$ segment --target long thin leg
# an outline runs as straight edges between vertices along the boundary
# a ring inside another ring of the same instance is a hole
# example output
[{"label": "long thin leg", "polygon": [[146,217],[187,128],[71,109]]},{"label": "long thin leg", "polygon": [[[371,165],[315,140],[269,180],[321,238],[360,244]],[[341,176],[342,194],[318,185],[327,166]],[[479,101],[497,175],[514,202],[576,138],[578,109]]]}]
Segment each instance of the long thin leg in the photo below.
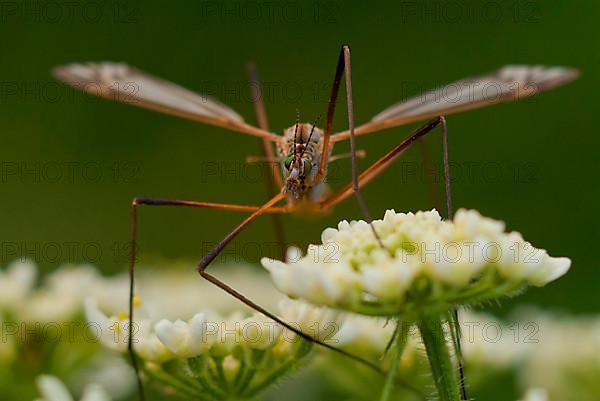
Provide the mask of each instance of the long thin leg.
[{"label": "long thin leg", "polygon": [[433,171],[433,165],[431,161],[431,157],[430,150],[428,144],[424,138],[419,141],[419,148],[421,155],[421,167],[424,171],[427,188],[430,195],[430,199],[437,210],[441,210],[442,205],[440,199],[436,180],[427,172]]},{"label": "long thin leg", "polygon": [[331,133],[339,89],[342,75],[344,72],[344,51],[342,47],[339,55],[331,91],[330,97],[328,101],[328,106],[324,134],[322,152],[318,171],[315,177],[314,181],[317,182],[321,181],[325,176],[327,170]]},{"label": "long thin leg", "polygon": [[339,55],[331,93],[329,100],[324,135],[322,151],[320,162],[319,169],[314,179],[317,183],[324,178],[329,160],[329,155],[330,151],[329,147],[331,132],[342,75],[344,75],[346,88],[349,129],[351,136],[352,183],[352,190],[356,198],[364,217],[369,223],[374,234],[381,247],[383,245],[374,227],[371,223],[372,219],[371,215],[361,194],[358,178],[356,148],[354,132],[354,121],[350,56],[350,48],[345,44],[341,49]]},{"label": "long thin leg", "polygon": [[128,347],[127,347],[133,369],[134,369],[137,383],[138,393],[140,401],[144,401],[145,399],[144,389],[136,355],[133,348],[133,332],[133,315],[135,279],[134,273],[135,269],[136,254],[137,248],[136,244],[137,240],[137,205],[135,199],[132,203],[131,216],[131,235],[130,250],[129,273],[130,284],[129,293],[129,311],[128,334]]},{"label": "long thin leg", "polygon": [[[386,169],[408,148],[415,142],[446,120],[442,116],[430,121],[415,131],[398,145],[371,165],[358,176],[358,183],[361,188]],[[323,201],[320,206],[324,209],[329,208],[343,201],[353,194],[353,182],[351,182]]]},{"label": "long thin leg", "polygon": [[128,351],[132,365],[135,371],[138,388],[139,397],[141,401],[145,400],[143,385],[140,374],[138,362],[133,347],[134,337],[134,299],[135,277],[135,267],[137,247],[137,239],[138,207],[142,205],[153,206],[172,206],[216,209],[229,211],[252,212],[261,211],[261,213],[287,213],[288,209],[284,207],[264,207],[223,204],[182,200],[150,198],[144,198],[138,197],[133,200],[131,212],[131,233],[129,271],[130,284],[129,291],[129,311],[128,334]]},{"label": "long thin leg", "polygon": [[[259,206],[254,206],[240,205],[216,203],[202,202],[187,200],[163,199],[159,198],[149,198],[139,197],[134,199],[134,205],[163,206],[178,206],[196,208],[205,208],[231,211],[248,212],[254,212],[262,207]],[[287,207],[279,207],[273,206],[264,211],[266,213],[286,213],[289,211]]]},{"label": "long thin leg", "polygon": [[443,160],[444,170],[444,177],[445,191],[447,211],[447,216],[449,220],[453,220],[453,208],[452,204],[451,183],[449,160],[448,142],[447,133],[447,124],[445,119],[442,115],[441,119],[442,133]]},{"label": "long thin leg", "polygon": [[255,211],[241,223],[237,226],[209,251],[198,264],[197,269],[202,276],[202,273],[206,268],[218,255],[240,232],[254,220],[258,217],[263,214],[281,200],[285,199],[285,195],[283,193],[279,193],[266,203]]},{"label": "long thin leg", "polygon": [[[253,63],[247,64],[247,70],[251,87],[252,97],[254,107],[258,125],[262,130],[269,131],[268,122],[265,109],[261,87],[256,67]],[[269,184],[275,183],[277,187],[281,188],[283,186],[283,182],[280,170],[276,163],[269,163],[270,171],[272,180]],[[271,140],[262,140],[262,150],[265,157],[269,160],[274,160],[275,158]],[[274,195],[276,191],[272,189],[273,195]]]},{"label": "long thin leg", "polygon": [[[444,182],[447,212],[447,218],[452,221],[453,218],[453,209],[451,185],[451,180],[449,160],[447,125],[444,117],[441,117],[442,133],[443,162],[444,168]],[[468,400],[468,392],[467,394],[465,371],[461,342],[462,340],[462,336],[459,317],[459,310],[455,306],[453,313],[455,322],[454,327],[455,327],[456,347],[456,351],[458,363],[461,392],[463,400]]]},{"label": "long thin leg", "polygon": [[342,48],[344,64],[344,72],[346,89],[349,129],[351,134],[350,138],[351,158],[352,190],[364,216],[371,226],[372,231],[382,249],[383,245],[374,227],[371,223],[373,219],[364,199],[360,191],[358,176],[358,171],[356,149],[356,141],[354,133],[354,121],[353,102],[352,89],[351,72],[350,49],[346,45]]},{"label": "long thin leg", "polygon": [[[268,196],[273,197],[277,192],[275,185],[279,188],[283,188],[283,182],[280,170],[277,163],[273,161],[275,157],[271,141],[262,138],[261,143],[262,154],[269,162],[264,167],[266,188]],[[258,124],[261,129],[268,131],[268,122],[264,105],[260,82],[255,65],[251,63],[247,65],[247,69],[252,93],[252,97]],[[272,219],[275,236],[279,249],[281,258],[285,258],[287,245],[285,235],[282,218],[277,215],[273,215]]]},{"label": "long thin leg", "polygon": [[303,332],[297,328],[279,318],[278,316],[267,310],[227,284],[205,271],[206,267],[200,262],[197,269],[200,275],[207,280],[239,300],[246,305],[272,320],[306,340],[312,342],[356,361],[370,368],[379,373],[383,373],[380,367],[373,363],[356,355],[347,352],[315,338],[310,335]]}]

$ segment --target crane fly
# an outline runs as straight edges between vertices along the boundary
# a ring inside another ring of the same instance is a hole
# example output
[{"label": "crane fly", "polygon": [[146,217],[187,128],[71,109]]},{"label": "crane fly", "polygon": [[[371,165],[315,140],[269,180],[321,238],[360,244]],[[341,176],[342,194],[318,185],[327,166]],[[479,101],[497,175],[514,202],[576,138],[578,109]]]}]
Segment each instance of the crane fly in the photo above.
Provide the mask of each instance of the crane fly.
[{"label": "crane fly", "polygon": [[[74,64],[58,67],[53,72],[57,78],[78,89],[100,96],[257,137],[262,140],[264,160],[278,162],[270,164],[271,198],[261,206],[215,203],[200,201],[135,197],[132,203],[130,274],[129,330],[128,347],[133,367],[139,372],[133,347],[133,304],[137,230],[137,211],[139,206],[177,206],[246,212],[250,214],[206,254],[197,265],[197,272],[204,278],[252,308],[262,313],[302,337],[379,370],[378,366],[309,336],[276,316],[206,271],[207,267],[232,240],[255,219],[264,214],[280,215],[310,208],[316,212],[326,211],[354,194],[367,221],[373,221],[359,190],[391,165],[406,149],[437,127],[441,127],[443,151],[446,200],[449,217],[452,217],[448,157],[447,130],[444,116],[499,103],[520,99],[567,83],[578,77],[578,70],[564,67],[524,66],[509,65],[489,73],[461,80],[434,90],[426,96],[417,96],[392,105],[364,124],[354,127],[350,52],[349,46],[343,46],[339,55],[328,105],[324,128],[317,128],[316,123],[300,123],[299,119],[281,135],[269,131],[258,78],[253,68],[249,69],[254,106],[259,127],[247,123],[237,112],[215,99],[195,93],[175,84],[149,75],[125,64],[105,62],[101,63]],[[429,119],[431,120],[413,132],[359,175],[357,165],[356,136]],[[326,181],[328,163],[338,156],[331,156],[335,143],[350,140],[350,156],[352,164],[352,178],[349,183],[333,193],[329,191]],[[345,81],[348,128],[332,134],[332,128],[337,98],[343,76]],[[139,395],[143,397],[141,381],[138,373]],[[280,191],[273,190],[276,184]]]}]

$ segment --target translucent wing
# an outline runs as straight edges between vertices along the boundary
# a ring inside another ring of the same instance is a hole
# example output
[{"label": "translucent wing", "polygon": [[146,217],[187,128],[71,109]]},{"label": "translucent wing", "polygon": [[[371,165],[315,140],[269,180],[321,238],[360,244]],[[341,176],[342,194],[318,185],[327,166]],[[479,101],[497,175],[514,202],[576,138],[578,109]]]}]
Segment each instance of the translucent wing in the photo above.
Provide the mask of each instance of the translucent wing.
[{"label": "translucent wing", "polygon": [[[484,75],[464,79],[442,87],[435,89],[393,105],[373,117],[371,121],[356,128],[355,133],[359,135],[382,129],[427,119],[442,115],[447,115],[503,102],[511,101],[536,94],[570,82],[578,77],[578,70],[562,67],[528,66],[510,65]],[[334,135],[331,140],[336,141],[346,139],[350,135],[347,130]]]},{"label": "translucent wing", "polygon": [[216,100],[204,95],[197,94],[178,85],[149,75],[125,64],[119,63],[102,62],[98,63],[74,64],[58,67],[53,70],[54,76],[75,88],[99,96],[180,117],[222,127],[267,139],[278,140],[279,136],[252,126],[244,122],[243,118],[232,109]]}]

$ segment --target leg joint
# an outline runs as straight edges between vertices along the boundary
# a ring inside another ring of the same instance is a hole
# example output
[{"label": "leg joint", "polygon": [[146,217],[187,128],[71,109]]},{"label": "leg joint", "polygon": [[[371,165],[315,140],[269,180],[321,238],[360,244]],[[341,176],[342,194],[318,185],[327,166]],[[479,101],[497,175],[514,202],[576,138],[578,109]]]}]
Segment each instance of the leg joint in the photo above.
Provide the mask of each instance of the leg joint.
[{"label": "leg joint", "polygon": [[158,204],[158,199],[154,199],[146,197],[135,197],[132,202],[133,207],[134,206],[145,205],[151,205]]}]

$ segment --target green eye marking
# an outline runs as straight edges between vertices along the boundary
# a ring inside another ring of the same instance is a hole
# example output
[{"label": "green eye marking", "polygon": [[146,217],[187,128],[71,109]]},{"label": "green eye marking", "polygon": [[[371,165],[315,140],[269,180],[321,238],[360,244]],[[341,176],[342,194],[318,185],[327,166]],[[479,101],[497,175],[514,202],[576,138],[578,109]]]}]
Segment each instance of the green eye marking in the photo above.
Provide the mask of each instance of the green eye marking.
[{"label": "green eye marking", "polygon": [[289,170],[294,159],[294,155],[290,155],[285,158],[284,164],[286,168],[287,169]]},{"label": "green eye marking", "polygon": [[303,171],[305,175],[310,173],[311,170],[313,166],[311,161],[308,159],[303,159]]}]

